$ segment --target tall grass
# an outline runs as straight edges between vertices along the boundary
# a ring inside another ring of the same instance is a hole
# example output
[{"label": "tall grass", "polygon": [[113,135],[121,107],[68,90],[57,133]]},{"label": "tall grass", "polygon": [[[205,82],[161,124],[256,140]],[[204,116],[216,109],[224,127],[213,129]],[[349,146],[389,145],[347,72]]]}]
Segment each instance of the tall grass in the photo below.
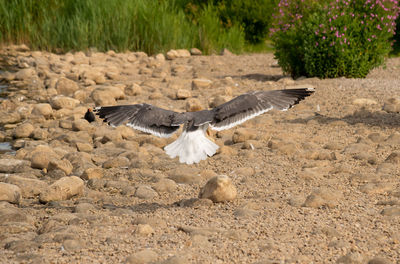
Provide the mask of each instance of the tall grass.
[{"label": "tall grass", "polygon": [[189,48],[196,47],[201,49],[206,53],[218,51],[223,48],[228,48],[235,52],[243,51],[244,44],[244,36],[239,27],[233,27],[229,29],[223,29],[218,17],[212,7],[205,9],[200,20],[195,23],[187,19],[183,11],[175,5],[174,1],[156,0],[86,0],[82,1],[72,0],[0,0],[0,43],[26,43],[32,48],[53,51],[64,52],[72,50],[84,50],[94,47],[101,51],[111,50],[122,51],[128,50],[141,51],[151,54],[159,52],[164,52],[172,48]]}]

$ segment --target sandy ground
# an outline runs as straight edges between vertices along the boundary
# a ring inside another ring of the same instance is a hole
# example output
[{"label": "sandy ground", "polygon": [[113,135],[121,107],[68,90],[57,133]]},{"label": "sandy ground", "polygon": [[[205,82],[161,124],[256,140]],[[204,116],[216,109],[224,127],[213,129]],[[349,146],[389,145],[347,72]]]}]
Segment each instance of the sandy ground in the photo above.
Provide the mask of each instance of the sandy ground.
[{"label": "sandy ground", "polygon": [[[82,117],[85,109],[95,105],[91,97],[70,96],[80,99],[80,105],[61,116],[55,108],[51,117],[44,119],[29,113],[15,124],[3,124],[3,140],[11,139],[20,122],[31,122],[33,126],[49,132],[39,143],[64,149],[68,152],[79,152],[72,141],[60,139],[63,133],[73,136],[84,131],[89,137],[89,148],[84,151],[95,167],[102,169],[100,179],[84,180],[84,192],[71,198],[45,203],[39,201],[41,190],[28,195],[20,182],[22,197],[18,203],[0,202],[0,263],[282,263],[396,263],[400,263],[400,154],[399,114],[381,110],[387,100],[400,97],[400,58],[388,59],[386,67],[373,70],[366,79],[332,79],[302,78],[295,80],[283,75],[271,53],[235,56],[194,56],[165,61],[147,57],[129,62],[123,59],[129,54],[103,54],[114,66],[120,59],[117,78],[107,78],[103,84],[125,88],[134,83],[140,86],[140,93],[119,98],[116,104],[144,102],[175,110],[184,111],[189,100],[195,98],[201,106],[207,108],[213,100],[227,100],[248,91],[282,89],[296,86],[315,87],[314,94],[287,112],[269,112],[230,130],[210,134],[221,147],[221,152],[195,165],[180,164],[176,159],[171,159],[161,150],[168,141],[135,131],[132,138],[100,140],[95,136],[96,130],[116,131],[99,121],[86,126],[88,130],[77,131],[65,125],[59,126],[62,119],[72,122]],[[39,82],[62,75],[74,80],[82,91],[93,91],[99,84],[73,77],[65,72],[55,70],[48,62],[47,74],[40,75],[40,62],[66,56],[26,51],[4,52],[3,63],[15,67],[24,62],[36,70]],[[17,107],[49,102],[55,88],[51,81],[31,93],[29,79],[10,81],[11,92],[8,99],[2,101],[2,114],[14,112]],[[231,202],[217,203],[197,198],[200,190],[210,177],[221,174],[228,175],[237,189],[237,198]],[[82,176],[75,172],[61,174],[28,167],[0,174],[0,181],[7,182],[7,178],[13,174],[43,182],[48,186],[63,176]],[[38,141],[31,138],[13,139],[13,144],[27,150],[1,154],[0,159],[22,159],[30,161],[29,152],[35,147],[25,142]],[[104,158],[104,148],[123,148],[123,153],[130,151],[129,164],[105,167],[104,162],[122,153]],[[210,86],[192,90],[192,80],[202,77],[211,81]],[[191,93],[187,99],[175,99],[178,89]],[[232,140],[236,129],[243,139]],[[144,187],[144,196],[138,193],[138,187]],[[14,100],[21,95],[26,96],[22,101]],[[79,65],[65,59],[72,67]]]}]

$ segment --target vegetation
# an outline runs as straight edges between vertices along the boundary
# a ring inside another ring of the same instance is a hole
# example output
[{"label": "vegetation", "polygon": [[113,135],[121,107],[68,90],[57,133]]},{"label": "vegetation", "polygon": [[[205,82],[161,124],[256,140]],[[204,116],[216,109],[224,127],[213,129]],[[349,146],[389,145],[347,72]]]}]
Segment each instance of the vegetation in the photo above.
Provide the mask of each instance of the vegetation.
[{"label": "vegetation", "polygon": [[151,0],[87,0],[83,1],[67,0],[0,0],[0,43],[26,43],[34,49],[42,49],[52,51],[65,52],[71,50],[83,50],[94,47],[101,51],[105,51],[111,49],[117,51],[131,50],[142,51],[152,54],[159,52],[164,52],[172,48],[187,48],[198,47],[206,53],[217,52],[223,48],[227,48],[234,52],[242,52],[245,43],[244,35],[239,26],[233,26],[229,28],[222,28],[220,19],[213,8],[204,8],[198,15],[197,23],[190,21],[182,10],[173,1]]},{"label": "vegetation", "polygon": [[274,16],[273,28],[271,30],[271,36],[275,46],[275,54],[282,69],[294,77],[302,76],[326,78],[332,78],[341,76],[350,77],[365,77],[371,69],[382,64],[385,58],[391,50],[391,40],[396,28],[395,21],[399,12],[399,7],[397,1],[391,0],[369,1],[343,0],[327,0],[323,1],[305,0],[281,0],[278,6],[277,12]]}]

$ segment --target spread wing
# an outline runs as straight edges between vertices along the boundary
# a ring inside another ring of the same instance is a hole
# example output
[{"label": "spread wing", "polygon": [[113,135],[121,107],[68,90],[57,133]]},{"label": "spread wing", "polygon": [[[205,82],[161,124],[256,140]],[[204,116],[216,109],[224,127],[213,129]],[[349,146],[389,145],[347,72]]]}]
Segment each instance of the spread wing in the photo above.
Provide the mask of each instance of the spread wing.
[{"label": "spread wing", "polygon": [[299,89],[273,90],[271,91],[255,91],[240,95],[232,100],[221,105],[213,109],[214,115],[214,119],[210,124],[211,129],[219,131],[231,128],[248,120],[264,113],[272,109],[275,109],[283,111],[287,110],[314,92],[314,89],[306,88],[301,88]]},{"label": "spread wing", "polygon": [[168,110],[163,109],[149,104],[135,104],[133,105],[124,105],[114,106],[98,107],[94,109],[94,112],[107,123],[112,126],[118,126],[124,123],[129,126],[140,131],[152,134],[161,137],[168,137],[178,130],[180,125],[185,120],[181,117],[183,114]]}]

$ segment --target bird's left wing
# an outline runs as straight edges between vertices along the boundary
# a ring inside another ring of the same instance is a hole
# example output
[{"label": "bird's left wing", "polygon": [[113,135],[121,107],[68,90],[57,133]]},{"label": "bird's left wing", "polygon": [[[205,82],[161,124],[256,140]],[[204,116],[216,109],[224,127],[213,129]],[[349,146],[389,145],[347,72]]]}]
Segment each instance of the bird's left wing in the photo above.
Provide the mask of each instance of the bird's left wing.
[{"label": "bird's left wing", "polygon": [[126,105],[112,106],[98,107],[94,109],[94,112],[107,123],[112,126],[117,126],[126,123],[126,125],[143,132],[149,133],[161,137],[168,137],[178,130],[180,125],[185,121],[179,116],[183,114],[168,110],[167,110],[148,104],[135,104],[133,105]]},{"label": "bird's left wing", "polygon": [[283,111],[287,110],[297,103],[313,93],[315,89],[307,88],[301,88],[299,89],[271,90],[272,91],[255,91],[240,95],[232,100],[221,105],[211,110],[214,114],[213,120],[210,124],[211,129],[218,131],[228,129],[233,127],[270,110],[275,109]]}]

